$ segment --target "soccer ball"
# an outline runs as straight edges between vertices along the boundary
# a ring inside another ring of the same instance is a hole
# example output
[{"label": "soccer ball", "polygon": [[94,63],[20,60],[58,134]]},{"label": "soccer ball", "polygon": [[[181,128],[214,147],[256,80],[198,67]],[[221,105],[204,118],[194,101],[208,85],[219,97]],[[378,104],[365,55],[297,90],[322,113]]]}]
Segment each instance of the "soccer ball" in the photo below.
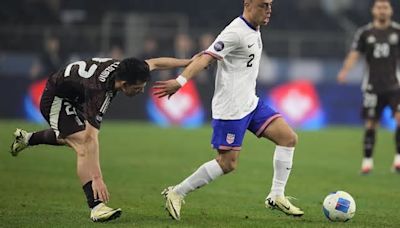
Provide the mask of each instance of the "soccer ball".
[{"label": "soccer ball", "polygon": [[356,205],[354,200],[350,194],[346,192],[342,191],[338,191],[336,192],[331,193],[324,199],[323,206],[323,211],[326,217],[331,221],[335,221],[346,222],[350,220],[355,214],[356,209]]}]

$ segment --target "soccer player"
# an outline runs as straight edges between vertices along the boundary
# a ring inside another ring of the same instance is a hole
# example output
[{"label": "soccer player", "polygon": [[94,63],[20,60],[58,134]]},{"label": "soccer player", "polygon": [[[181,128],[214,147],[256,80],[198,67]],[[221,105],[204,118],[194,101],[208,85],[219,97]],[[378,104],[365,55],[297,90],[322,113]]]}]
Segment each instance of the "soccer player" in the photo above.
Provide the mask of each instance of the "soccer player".
[{"label": "soccer player", "polygon": [[156,95],[160,97],[171,96],[202,70],[214,61],[218,59],[218,67],[216,75],[215,90],[212,102],[213,134],[211,142],[214,149],[218,151],[217,158],[203,164],[190,176],[177,185],[169,187],[162,192],[166,200],[166,208],[173,219],[179,220],[181,207],[184,197],[190,192],[207,184],[221,176],[232,172],[237,166],[243,139],[247,129],[258,137],[268,139],[276,144],[273,161],[274,172],[271,191],[266,198],[265,203],[266,208],[278,209],[289,215],[301,216],[305,213],[290,202],[284,193],[285,187],[291,170],[295,146],[297,142],[297,135],[285,121],[280,114],[273,110],[257,97],[255,90],[261,54],[263,46],[261,38],[260,26],[268,24],[272,10],[272,0],[244,0],[244,9],[243,14],[232,21],[219,35],[210,47],[205,51],[203,55],[193,61],[176,79],[157,82],[154,87]]},{"label": "soccer player", "polygon": [[131,97],[143,92],[146,84],[150,79],[150,71],[183,67],[189,64],[191,60],[183,60],[171,58],[156,58],[143,61],[135,58],[128,58],[121,61],[109,58],[94,58],[89,60],[74,62],[50,76],[41,99],[40,108],[43,116],[49,124],[51,128],[42,131],[29,133],[21,129],[17,129],[14,133],[15,139],[11,146],[11,155],[16,156],[27,147],[41,144],[54,145],[67,145],[73,148],[77,154],[77,173],[86,196],[88,205],[91,210],[90,219],[96,222],[108,221],[119,217],[121,213],[121,208],[115,209],[108,207],[104,204],[109,201],[109,192],[103,180],[99,159],[99,146],[98,135],[103,117],[114,97],[120,92]]},{"label": "soccer player", "polygon": [[361,174],[368,174],[373,168],[373,150],[375,142],[376,131],[382,112],[386,106],[390,106],[397,123],[397,127],[395,135],[395,140],[397,152],[395,156],[392,168],[395,171],[400,172],[400,87],[399,74],[397,71],[398,63],[400,56],[400,45],[399,41],[400,35],[400,28],[399,24],[392,22],[393,9],[389,0],[375,0],[372,7],[373,21],[359,29],[355,36],[352,48],[346,58],[343,66],[337,77],[339,83],[345,83],[348,73],[361,56],[365,57],[368,67],[369,74],[364,79],[362,84],[363,100],[362,116],[365,121],[364,146],[364,157],[362,161]]}]

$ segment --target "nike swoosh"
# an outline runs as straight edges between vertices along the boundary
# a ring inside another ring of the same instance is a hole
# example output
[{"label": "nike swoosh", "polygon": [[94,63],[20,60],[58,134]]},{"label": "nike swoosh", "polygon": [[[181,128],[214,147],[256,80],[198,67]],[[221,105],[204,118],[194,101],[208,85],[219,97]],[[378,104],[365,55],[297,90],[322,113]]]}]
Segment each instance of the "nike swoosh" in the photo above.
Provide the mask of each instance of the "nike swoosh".
[{"label": "nike swoosh", "polygon": [[290,207],[291,206],[287,207],[284,205],[280,203],[279,204],[287,210],[290,210]]},{"label": "nike swoosh", "polygon": [[248,48],[252,48],[250,47],[254,46],[255,43],[254,43],[250,45],[248,45]]}]

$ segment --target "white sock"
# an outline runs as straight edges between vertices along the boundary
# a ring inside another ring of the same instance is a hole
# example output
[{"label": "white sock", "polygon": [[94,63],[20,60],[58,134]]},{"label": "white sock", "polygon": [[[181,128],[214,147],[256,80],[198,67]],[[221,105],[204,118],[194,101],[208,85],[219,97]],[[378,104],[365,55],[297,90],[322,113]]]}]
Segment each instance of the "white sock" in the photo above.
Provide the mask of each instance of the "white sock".
[{"label": "white sock", "polygon": [[173,191],[182,196],[186,196],[186,194],[209,183],[214,180],[218,177],[224,174],[222,169],[216,160],[213,160],[205,163],[197,169],[194,173],[179,184],[175,186]]},{"label": "white sock", "polygon": [[363,167],[368,167],[372,168],[374,164],[373,162],[373,158],[363,158],[362,163],[362,167],[365,168]]},{"label": "white sock", "polygon": [[394,159],[394,163],[395,165],[400,164],[400,154],[396,154]]},{"label": "white sock", "polygon": [[295,147],[290,147],[276,146],[273,160],[274,174],[272,183],[271,192],[272,196],[284,196],[284,192],[287,181],[291,171],[293,159],[294,151]]}]

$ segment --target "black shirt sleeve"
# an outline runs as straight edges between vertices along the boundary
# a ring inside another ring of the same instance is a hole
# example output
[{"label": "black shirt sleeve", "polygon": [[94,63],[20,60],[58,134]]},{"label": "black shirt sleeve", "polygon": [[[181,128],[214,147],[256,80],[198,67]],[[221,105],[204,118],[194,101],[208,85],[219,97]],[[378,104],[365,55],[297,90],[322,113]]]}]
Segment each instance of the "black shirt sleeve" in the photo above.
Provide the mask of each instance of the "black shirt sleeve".
[{"label": "black shirt sleeve", "polygon": [[365,53],[366,51],[366,44],[365,33],[365,29],[361,28],[356,32],[356,33],[353,40],[352,47],[351,49],[355,51],[357,51],[361,53]]}]

